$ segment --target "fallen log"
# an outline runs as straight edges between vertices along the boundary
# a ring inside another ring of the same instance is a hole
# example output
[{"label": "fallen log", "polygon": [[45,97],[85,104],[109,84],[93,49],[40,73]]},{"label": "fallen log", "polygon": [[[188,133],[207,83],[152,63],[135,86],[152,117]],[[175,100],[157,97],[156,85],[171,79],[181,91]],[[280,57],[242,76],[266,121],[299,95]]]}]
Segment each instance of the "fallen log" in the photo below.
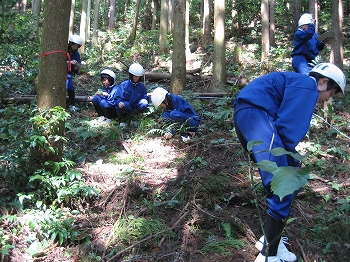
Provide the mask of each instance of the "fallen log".
[{"label": "fallen log", "polygon": [[[35,101],[37,97],[36,95],[27,95],[29,96],[10,97],[4,98],[0,98],[0,104],[17,103],[22,104],[26,103],[30,103],[31,101]],[[219,92],[217,93],[193,93],[194,97],[199,99],[212,98],[221,98],[229,94],[225,92]],[[75,98],[76,102],[91,102],[93,96],[76,96]],[[67,95],[66,100],[68,103],[68,97]],[[151,93],[148,94],[151,95]]]}]

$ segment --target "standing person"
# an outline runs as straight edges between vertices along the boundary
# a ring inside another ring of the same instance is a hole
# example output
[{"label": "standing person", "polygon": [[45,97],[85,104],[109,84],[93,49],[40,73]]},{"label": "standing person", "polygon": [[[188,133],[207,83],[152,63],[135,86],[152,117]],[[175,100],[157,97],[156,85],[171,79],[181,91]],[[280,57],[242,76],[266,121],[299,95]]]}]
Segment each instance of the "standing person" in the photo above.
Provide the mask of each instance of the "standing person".
[{"label": "standing person", "polygon": [[135,63],[130,66],[128,70],[129,74],[129,79],[124,81],[119,85],[115,100],[117,118],[124,114],[126,114],[137,111],[142,111],[146,109],[149,103],[149,99],[147,95],[147,91],[145,85],[141,82],[144,75],[144,69],[139,63]]},{"label": "standing person", "polygon": [[[274,162],[279,166],[300,166],[299,162],[289,155],[275,156],[263,150],[270,150],[277,147],[281,147],[290,152],[296,152],[295,148],[308,131],[315,105],[326,101],[336,93],[340,92],[344,93],[346,81],[345,76],[338,67],[330,63],[322,63],[315,66],[308,76],[293,72],[274,72],[255,79],[239,92],[234,102],[234,125],[237,136],[243,148],[247,151],[247,142],[254,140],[258,140],[264,143],[253,147],[251,159],[257,163],[263,160],[269,160]],[[284,222],[289,216],[294,194],[287,195],[282,200],[272,192],[270,186],[273,175],[267,171],[259,170],[263,185],[267,191],[266,201],[267,205],[267,213],[264,228],[263,248],[254,262],[264,262],[267,257],[267,262],[296,261],[296,256],[285,247],[285,243],[281,237],[284,227]],[[270,244],[266,252],[266,240]]]},{"label": "standing person", "polygon": [[[178,95],[172,94],[163,88],[156,88],[151,95],[151,99],[154,106],[157,107],[161,106],[163,109],[162,115],[161,115],[164,122],[176,123],[186,123],[188,128],[186,133],[181,135],[184,142],[190,142],[193,137],[198,130],[200,122],[200,118],[190,104],[184,99]],[[176,131],[170,130],[164,135],[164,139],[171,139]]]},{"label": "standing person", "polygon": [[68,94],[70,110],[74,112],[77,111],[77,107],[75,105],[75,89],[73,81],[73,77],[77,74],[80,68],[81,60],[80,54],[78,50],[82,45],[83,41],[80,35],[71,35],[69,38],[68,48],[68,52],[70,56],[70,60],[67,61],[67,64],[70,63],[70,71],[68,65],[68,70],[66,84],[66,89]]},{"label": "standing person", "polygon": [[95,95],[92,99],[93,106],[98,114],[98,121],[100,122],[111,123],[112,119],[116,118],[115,103],[115,97],[118,88],[115,84],[116,76],[112,70],[108,69],[104,69],[100,74],[101,80],[103,86],[101,90],[97,91]]},{"label": "standing person", "polygon": [[317,39],[318,35],[315,31],[315,21],[310,13],[304,13],[300,18],[298,22],[298,29],[294,35],[294,47],[291,55],[292,57],[292,64],[294,71],[300,73],[308,75],[311,69],[309,64],[316,58],[320,51],[324,49],[325,44]]}]

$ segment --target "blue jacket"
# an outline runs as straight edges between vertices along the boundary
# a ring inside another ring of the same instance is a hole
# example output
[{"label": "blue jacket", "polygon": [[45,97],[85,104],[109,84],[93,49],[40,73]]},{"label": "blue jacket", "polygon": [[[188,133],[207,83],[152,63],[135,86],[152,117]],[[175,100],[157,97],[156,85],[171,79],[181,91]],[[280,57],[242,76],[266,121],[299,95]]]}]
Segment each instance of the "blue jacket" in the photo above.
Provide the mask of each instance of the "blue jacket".
[{"label": "blue jacket", "polygon": [[296,55],[301,55],[305,56],[308,61],[311,62],[318,55],[319,51],[323,50],[324,46],[324,43],[318,40],[317,39],[318,35],[315,31],[315,26],[312,22],[308,29],[309,30],[304,31],[300,28],[297,30],[294,36],[294,48],[291,55],[292,57]]},{"label": "blue jacket", "polygon": [[[79,64],[81,64],[81,60],[80,53],[77,51],[73,52],[68,54],[70,54],[70,58],[71,62],[72,60],[76,60]],[[79,68],[72,64],[71,65],[71,71],[67,73],[72,74],[73,72],[73,74],[78,72],[79,70]]]},{"label": "blue jacket", "polygon": [[250,107],[255,107],[264,110],[275,119],[275,123],[278,133],[284,144],[287,151],[294,152],[296,146],[304,137],[308,131],[315,105],[316,105],[319,92],[317,88],[316,80],[312,77],[298,73],[292,72],[274,72],[255,79],[239,92],[234,101],[235,112]]},{"label": "blue jacket", "polygon": [[173,94],[169,94],[170,98],[171,96],[172,104],[168,106],[165,110],[166,111],[170,111],[177,110],[183,113],[189,117],[198,116],[194,109],[192,107],[185,99],[180,96]]},{"label": "blue jacket", "polygon": [[99,95],[103,98],[107,100],[109,104],[114,105],[115,105],[115,98],[118,88],[119,87],[114,84],[113,85],[107,88],[103,86],[102,90],[103,92],[107,92],[109,94],[106,96]]},{"label": "blue jacket", "polygon": [[117,105],[121,102],[123,102],[124,103],[126,108],[130,111],[137,109],[139,101],[142,99],[147,99],[145,100],[149,101],[149,99],[147,95],[147,91],[143,83],[142,82],[134,83],[129,80],[125,80],[118,86],[118,90],[115,99],[115,105]]}]

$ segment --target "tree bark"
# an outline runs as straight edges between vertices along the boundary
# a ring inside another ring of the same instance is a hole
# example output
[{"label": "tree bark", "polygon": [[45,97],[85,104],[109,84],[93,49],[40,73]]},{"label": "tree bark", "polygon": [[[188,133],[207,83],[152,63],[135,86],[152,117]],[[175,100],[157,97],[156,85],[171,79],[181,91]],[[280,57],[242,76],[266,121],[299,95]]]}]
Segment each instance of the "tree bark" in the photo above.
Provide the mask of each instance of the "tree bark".
[{"label": "tree bark", "polygon": [[173,60],[172,65],[171,89],[171,92],[175,94],[180,94],[185,89],[186,83],[186,61],[185,38],[186,34],[185,31],[186,9],[186,0],[174,0],[174,20],[173,39],[174,37],[172,60]]},{"label": "tree bark", "polygon": [[[41,49],[41,58],[39,64],[38,83],[37,92],[38,96],[37,103],[40,110],[46,109],[50,109],[56,106],[66,108],[66,89],[67,55],[67,42],[69,27],[69,17],[71,5],[71,0],[63,0],[59,1],[55,0],[46,0],[45,3],[43,31]],[[62,157],[63,144],[60,142],[49,141],[54,144],[52,146],[58,150],[57,154],[49,154],[49,158],[56,161],[60,161]],[[51,135],[58,135],[62,136],[64,132],[64,123],[60,122],[55,129],[57,133]]]},{"label": "tree bark", "polygon": [[331,46],[330,62],[334,63],[336,65],[340,68],[343,69],[343,58],[344,54],[343,45],[343,36],[342,32],[343,24],[343,5],[342,0],[332,0],[332,29],[333,33],[337,36],[338,41],[332,43]]},{"label": "tree bark", "polygon": [[79,51],[82,55],[85,51],[85,44],[87,32],[87,21],[88,13],[87,15],[88,5],[88,0],[83,0],[82,3],[82,9],[80,25],[80,36],[81,36],[83,40],[83,44],[79,49]]},{"label": "tree bark", "polygon": [[71,3],[70,15],[69,26],[69,35],[73,35],[74,33],[74,29],[75,13],[75,9],[76,5],[75,0],[72,0]]},{"label": "tree bark", "polygon": [[270,33],[269,37],[270,45],[275,47],[276,46],[275,37],[275,18],[274,20],[275,12],[274,8],[275,6],[275,0],[270,0],[270,6],[269,10],[270,10],[269,14],[270,24]]},{"label": "tree bark", "polygon": [[92,38],[92,46],[95,47],[98,45],[98,31],[99,13],[99,7],[100,3],[99,0],[95,0],[94,7],[94,22]]},{"label": "tree bark", "polygon": [[269,58],[269,49],[270,45],[269,40],[269,15],[268,0],[262,0],[261,3],[261,9],[262,29],[262,53],[261,62],[268,62]]},{"label": "tree bark", "polygon": [[205,48],[211,41],[211,1],[209,0],[204,0],[203,12],[203,30],[202,43],[202,47]]},{"label": "tree bark", "polygon": [[225,44],[225,0],[215,0],[214,3],[214,43],[213,66],[213,79],[210,86],[210,90],[221,89],[226,83],[226,64],[225,49],[226,51]]},{"label": "tree bark", "polygon": [[138,18],[140,9],[141,1],[142,0],[137,0],[136,8],[133,24],[133,29],[130,36],[130,41],[133,42],[135,40],[137,28]]},{"label": "tree bark", "polygon": [[168,1],[164,0],[162,1],[161,2],[161,8],[160,21],[159,40],[159,44],[160,52],[165,54],[168,53],[167,44],[167,37],[168,19]]}]

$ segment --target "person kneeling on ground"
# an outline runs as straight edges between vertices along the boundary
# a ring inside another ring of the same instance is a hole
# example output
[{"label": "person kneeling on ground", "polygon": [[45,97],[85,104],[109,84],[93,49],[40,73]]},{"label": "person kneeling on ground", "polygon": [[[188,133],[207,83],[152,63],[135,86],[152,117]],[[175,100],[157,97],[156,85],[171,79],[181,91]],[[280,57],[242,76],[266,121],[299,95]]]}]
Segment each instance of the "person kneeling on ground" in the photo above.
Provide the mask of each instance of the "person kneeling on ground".
[{"label": "person kneeling on ground", "polygon": [[116,118],[115,103],[115,96],[118,88],[115,84],[116,76],[112,70],[108,69],[104,69],[101,73],[101,81],[103,86],[101,90],[97,91],[95,95],[92,99],[92,102],[96,111],[98,115],[98,121],[100,122],[111,123],[112,119]]},{"label": "person kneeling on ground", "polygon": [[[172,94],[163,88],[156,88],[151,95],[151,99],[154,106],[157,107],[161,106],[163,109],[162,116],[161,114],[162,120],[166,123],[186,123],[187,127],[187,132],[181,135],[184,142],[189,142],[194,136],[198,129],[200,122],[200,118],[192,107],[185,99],[178,95]],[[164,136],[165,139],[170,139],[174,134],[174,130],[169,130]]]},{"label": "person kneeling on ground", "polygon": [[[259,77],[251,82],[239,92],[234,101],[234,125],[237,136],[243,148],[247,151],[248,142],[256,140],[264,143],[253,147],[251,157],[255,163],[265,160],[275,162],[278,167],[300,167],[300,163],[290,155],[286,154],[278,156],[272,154],[268,151],[274,148],[283,148],[289,152],[296,153],[295,147],[302,141],[308,131],[316,103],[322,104],[336,93],[344,93],[346,81],[344,73],[336,66],[330,63],[322,63],[315,66],[308,75],[292,72],[275,72]],[[287,220],[291,213],[292,203],[299,190],[286,196],[282,199],[271,190],[272,173],[259,169],[262,183],[267,192],[266,198],[267,212],[264,227],[264,235],[256,245],[260,252],[256,258],[255,262],[263,262],[298,261],[296,256],[285,247],[285,237],[281,237]]]},{"label": "person kneeling on ground", "polygon": [[144,111],[147,107],[149,103],[147,93],[145,86],[142,82],[142,76],[144,76],[144,69],[139,63],[133,63],[129,68],[129,79],[124,81],[118,86],[118,90],[115,99],[115,103],[116,113],[117,117],[133,112]]}]

